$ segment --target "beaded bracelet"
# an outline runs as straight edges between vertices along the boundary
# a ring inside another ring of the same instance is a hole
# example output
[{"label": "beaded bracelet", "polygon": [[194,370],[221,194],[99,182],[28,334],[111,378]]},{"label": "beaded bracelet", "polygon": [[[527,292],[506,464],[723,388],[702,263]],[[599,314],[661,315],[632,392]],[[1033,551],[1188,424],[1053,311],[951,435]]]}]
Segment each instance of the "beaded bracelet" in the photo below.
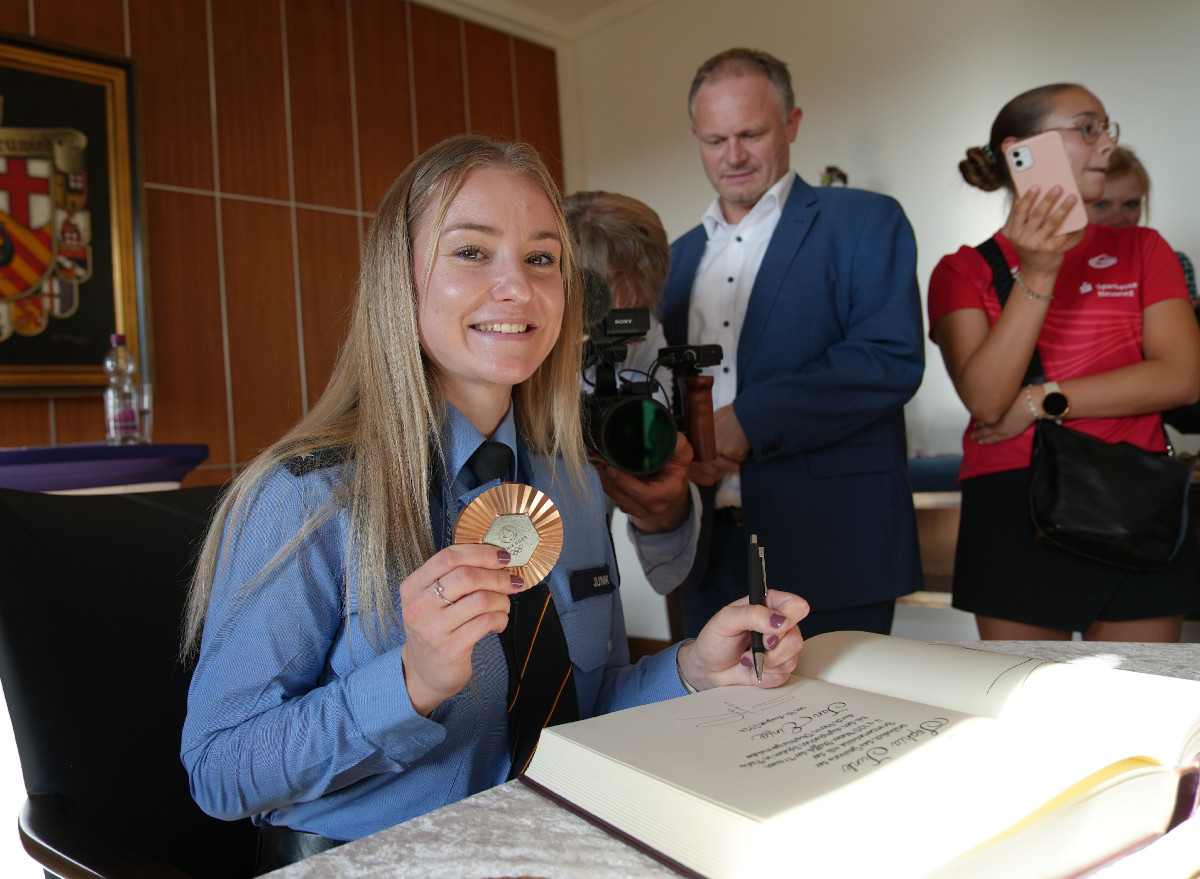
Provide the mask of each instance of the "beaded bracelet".
[{"label": "beaded bracelet", "polygon": [[1025,291],[1028,299],[1048,303],[1055,299],[1053,295],[1044,296],[1037,293],[1028,286],[1022,278],[1018,269],[1013,269],[1012,275],[1017,284]]},{"label": "beaded bracelet", "polygon": [[1037,407],[1033,401],[1031,391],[1032,385],[1027,385],[1025,388],[1025,392],[1028,404],[1031,411],[1034,416],[1035,420],[1040,420],[1042,417]]}]

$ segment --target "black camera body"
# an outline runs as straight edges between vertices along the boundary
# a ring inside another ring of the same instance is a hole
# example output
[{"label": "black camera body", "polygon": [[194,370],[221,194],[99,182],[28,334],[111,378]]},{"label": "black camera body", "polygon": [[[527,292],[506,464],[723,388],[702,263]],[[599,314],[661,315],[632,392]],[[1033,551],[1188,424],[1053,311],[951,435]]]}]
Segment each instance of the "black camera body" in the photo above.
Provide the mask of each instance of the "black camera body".
[{"label": "black camera body", "polygon": [[[674,452],[677,430],[685,433],[697,451],[696,460],[713,460],[699,457],[701,447],[709,451],[715,444],[712,438],[711,378],[700,376],[700,369],[720,363],[723,355],[719,345],[662,347],[649,373],[631,379],[628,373],[618,376],[618,367],[627,357],[630,342],[644,337],[650,330],[650,312],[647,308],[610,309],[589,328],[584,350],[584,374],[590,378],[591,392],[583,395],[582,410],[584,437],[590,450],[611,466],[635,476],[649,475],[663,468]],[[654,377],[661,366],[672,370],[671,410],[654,396],[663,386]]]}]

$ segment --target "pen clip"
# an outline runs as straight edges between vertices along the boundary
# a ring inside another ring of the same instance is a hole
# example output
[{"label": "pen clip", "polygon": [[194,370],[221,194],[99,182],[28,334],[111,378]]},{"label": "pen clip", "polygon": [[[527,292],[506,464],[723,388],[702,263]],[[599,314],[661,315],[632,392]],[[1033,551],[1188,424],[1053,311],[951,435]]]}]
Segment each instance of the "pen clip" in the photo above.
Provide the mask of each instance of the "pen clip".
[{"label": "pen clip", "polygon": [[765,548],[760,545],[756,534],[751,534],[750,538],[748,575],[751,586],[750,591],[752,601],[756,599],[765,604],[766,600]]}]

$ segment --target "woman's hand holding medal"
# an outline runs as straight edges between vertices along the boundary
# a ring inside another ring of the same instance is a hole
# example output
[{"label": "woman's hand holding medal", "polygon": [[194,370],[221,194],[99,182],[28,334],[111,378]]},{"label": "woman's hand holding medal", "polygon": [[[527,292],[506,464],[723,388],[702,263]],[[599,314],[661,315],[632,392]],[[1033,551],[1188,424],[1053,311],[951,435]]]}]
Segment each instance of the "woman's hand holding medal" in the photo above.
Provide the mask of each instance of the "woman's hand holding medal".
[{"label": "woman's hand holding medal", "polygon": [[526,588],[524,577],[509,568],[510,556],[507,551],[487,544],[458,544],[444,548],[404,580],[400,587],[400,598],[405,626],[406,641],[402,648],[405,682],[414,710],[426,715],[467,684],[472,674],[471,658],[475,643],[489,633],[501,633],[508,624],[509,596]]}]

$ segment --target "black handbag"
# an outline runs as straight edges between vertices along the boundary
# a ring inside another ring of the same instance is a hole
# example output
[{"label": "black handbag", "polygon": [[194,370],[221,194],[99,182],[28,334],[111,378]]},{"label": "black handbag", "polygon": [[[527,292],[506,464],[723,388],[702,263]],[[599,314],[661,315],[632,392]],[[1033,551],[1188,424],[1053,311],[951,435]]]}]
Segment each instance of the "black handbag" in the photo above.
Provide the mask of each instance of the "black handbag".
[{"label": "black handbag", "polygon": [[[1195,461],[1148,452],[1128,442],[1110,443],[1066,427],[1051,419],[1037,421],[1030,465],[1029,507],[1036,539],[1113,566],[1136,570],[1154,570],[1166,566],[1181,546],[1189,526],[1188,497]],[[992,267],[995,290],[1003,307],[1014,281],[996,240],[990,239],[976,248]],[[1039,354],[1035,349],[1023,385],[1042,383],[1045,377]]]},{"label": "black handbag", "polygon": [[1107,564],[1135,570],[1153,570],[1166,566],[1180,548],[1189,526],[1188,493],[1196,461],[1151,453],[1127,442],[1109,443],[1046,419],[1036,423],[1031,462],[1029,508],[1038,539]]}]

